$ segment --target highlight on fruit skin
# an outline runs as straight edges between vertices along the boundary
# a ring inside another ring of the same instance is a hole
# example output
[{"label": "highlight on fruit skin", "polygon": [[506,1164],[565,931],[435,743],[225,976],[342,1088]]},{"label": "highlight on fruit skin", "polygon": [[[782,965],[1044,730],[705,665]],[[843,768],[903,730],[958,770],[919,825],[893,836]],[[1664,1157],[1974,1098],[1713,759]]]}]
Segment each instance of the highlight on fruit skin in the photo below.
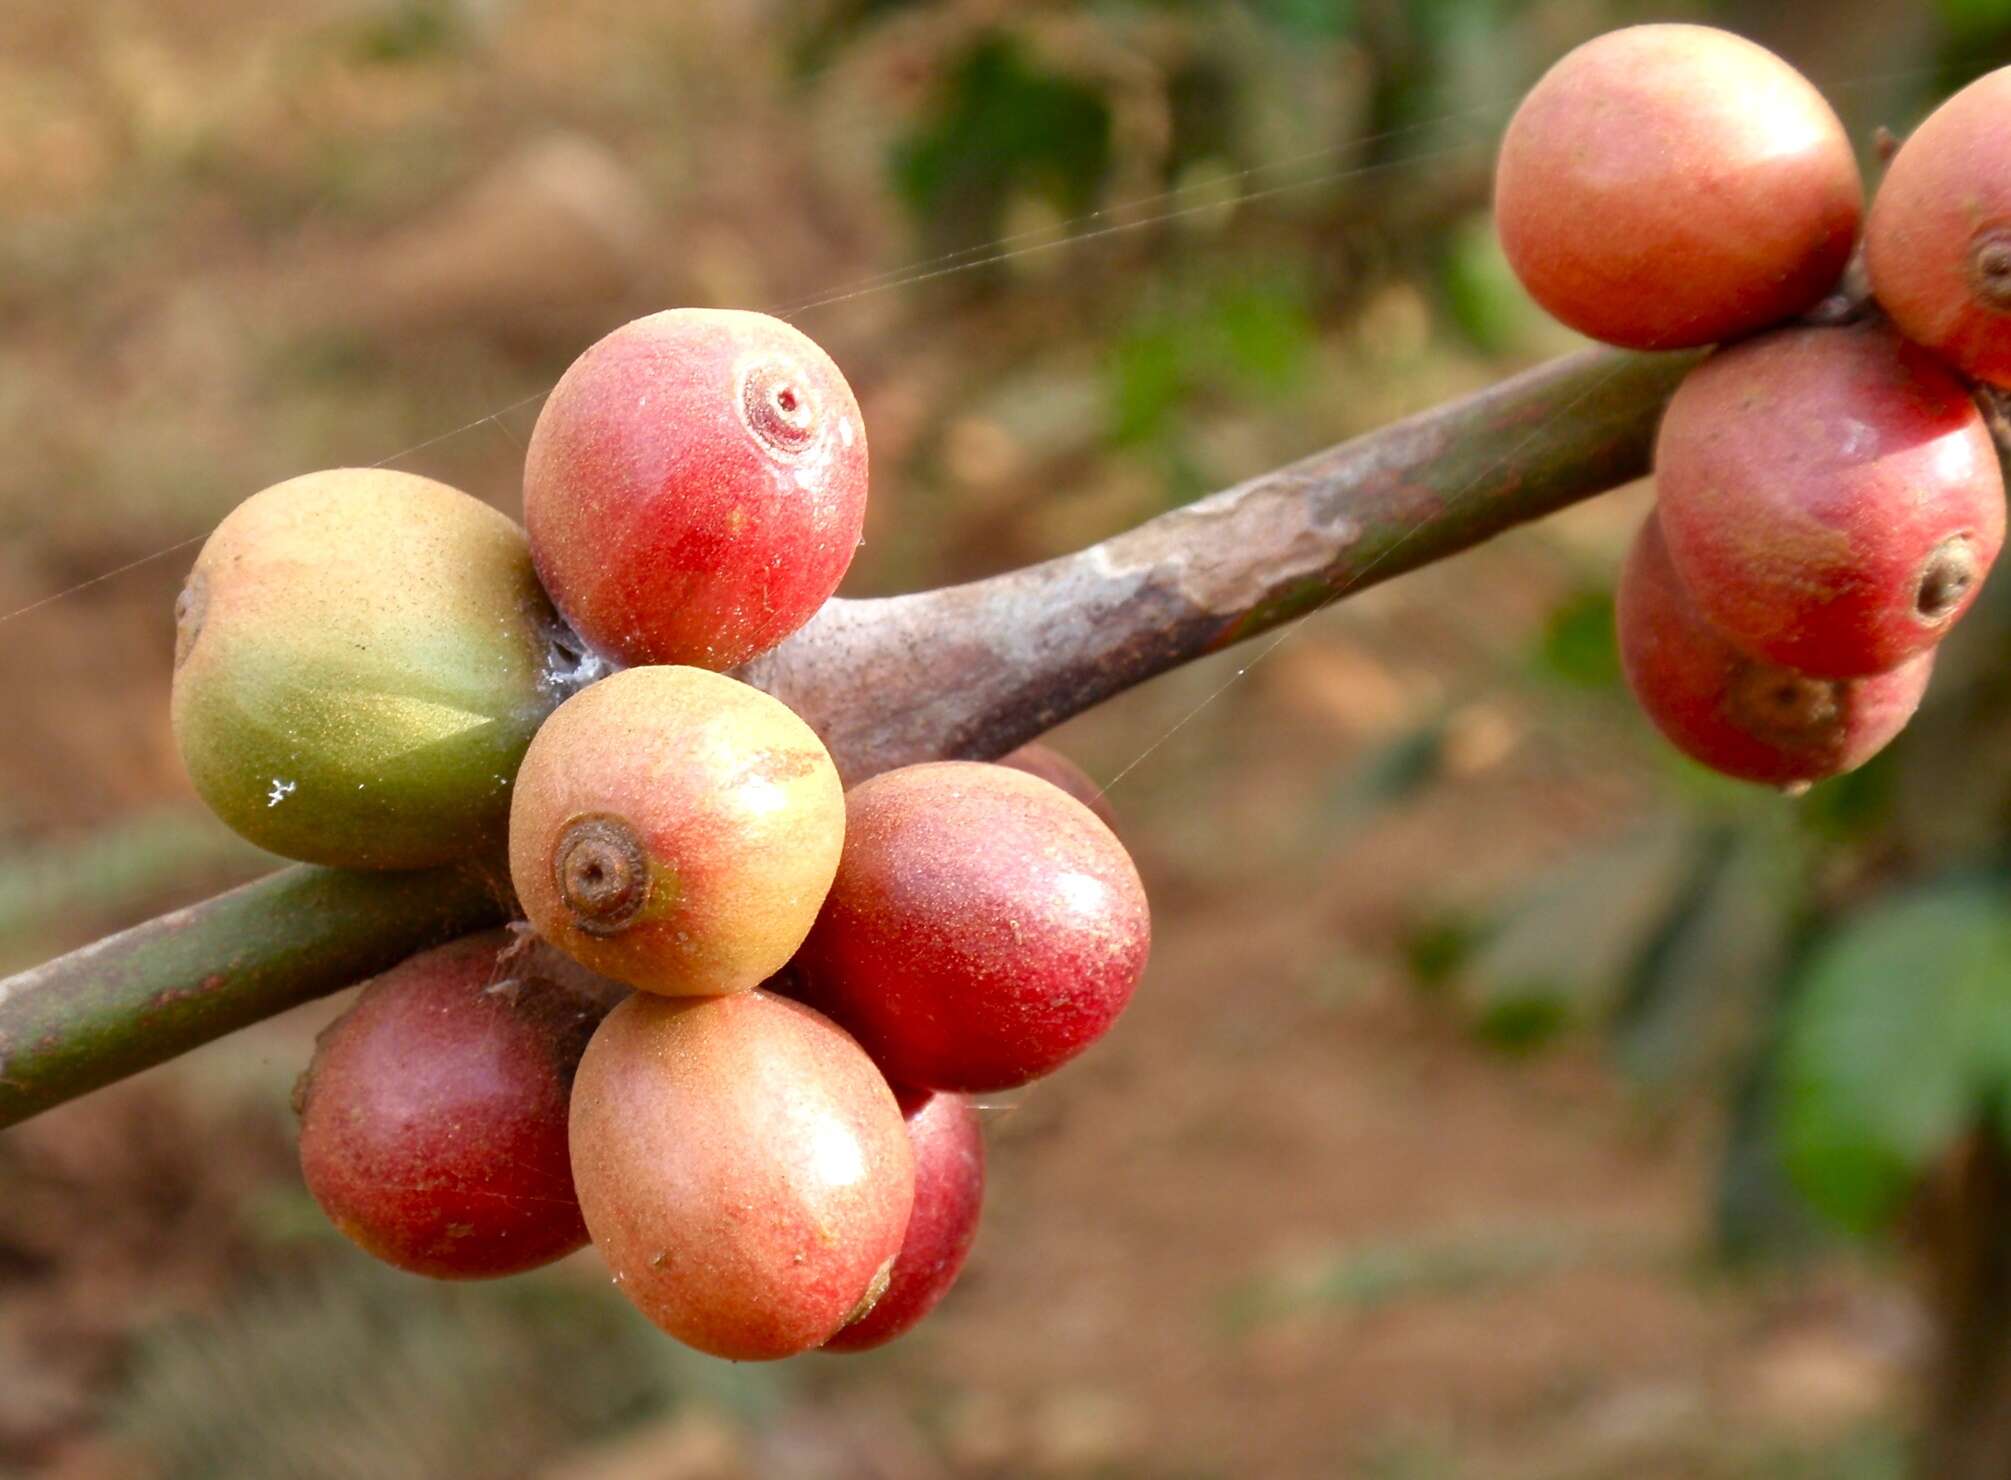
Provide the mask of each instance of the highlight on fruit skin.
[{"label": "highlight on fruit skin", "polygon": [[1699,763],[1736,779],[1794,789],[1853,770],[1875,755],[1901,731],[1919,706],[1934,665],[1931,649],[1889,672],[1853,679],[1819,679],[1747,656],[1709,625],[1683,585],[1669,557],[1659,518],[1652,511],[1639,531],[1622,570],[1615,599],[1618,642],[1627,683],[1645,713],[1672,745]]},{"label": "highlight on fruit skin", "polygon": [[2011,66],[1986,74],[1947,99],[1908,137],[1890,163],[1873,203],[1865,231],[1866,264],[1874,294],[1902,332],[1975,378],[2011,389]]},{"label": "highlight on fruit skin", "polygon": [[221,819],[251,842],[288,858],[343,867],[402,869],[446,863],[502,842],[516,764],[556,697],[550,678],[558,619],[538,586],[522,531],[507,517],[468,495],[426,478],[387,469],[343,469],[300,476],[256,493],[225,517],[199,553],[176,607],[177,634],[172,713],[177,744],[196,791]]},{"label": "highlight on fruit skin", "polygon": [[881,1298],[903,1243],[916,1189],[908,1130],[892,1090],[855,1042],[826,1018],[799,1003],[759,990],[727,997],[672,999],[637,993],[610,1014],[588,1046],[574,1085],[571,1114],[571,1162],[587,1226],[621,1293],[661,1330],[700,1351],[735,1360],[778,1360],[822,1345]]},{"label": "highlight on fruit skin", "polygon": [[1508,260],[1528,291],[1551,315],[1590,337],[1629,348],[1668,349],[1708,344],[1751,332],[1808,310],[1834,287],[1849,262],[1862,210],[1863,188],[1848,136],[1830,106],[1805,78],[1766,48],[1725,31],[1689,24],[1650,24],[1621,29],[1588,41],[1557,62],[1526,96],[1503,135],[1495,182],[1495,223]]},{"label": "highlight on fruit skin", "polygon": [[802,996],[848,1028],[897,1085],[971,1092],[1012,1088],[1052,1071],[1082,1052],[1112,1026],[1132,995],[1149,953],[1150,919],[1143,886],[1125,848],[1087,807],[1048,782],[1012,768],[976,762],[934,762],[891,770],[861,783],[849,793],[843,858],[822,912],[795,963]]},{"label": "highlight on fruit skin", "polygon": [[914,1155],[915,1187],[913,1210],[885,1292],[865,1315],[850,1323],[823,1344],[825,1352],[849,1353],[878,1348],[906,1333],[932,1312],[959,1277],[977,1234],[984,1184],[984,1147],[976,1110],[964,1096],[940,1092],[897,1090]]},{"label": "highlight on fruit skin", "polygon": [[836,589],[861,541],[869,462],[863,420],[845,376],[814,341],[781,320],[752,312],[682,308],[643,317],[610,333],[579,357],[546,400],[529,442],[524,485],[525,518],[539,573],[559,608],[591,648],[624,664],[685,664],[726,671],[771,648],[803,624]]},{"label": "highlight on fruit skin", "polygon": [[510,874],[526,916],[540,934],[594,970],[646,991],[673,995],[730,993],[752,988],[782,968],[806,936],[836,873],[845,827],[842,783],[827,751],[810,727],[777,699],[723,675],[688,667],[642,667],[616,673],[571,697],[552,714],[531,744],[518,774],[509,828]]},{"label": "highlight on fruit skin", "polygon": [[573,1076],[593,1028],[626,993],[528,936],[499,930],[468,937],[413,957],[368,983],[353,1005],[319,1034],[310,1066],[296,1087],[302,1173],[310,1191],[335,1226],[367,1253],[410,1272],[447,1280],[518,1274],[574,1252],[588,1242],[570,1171],[567,1119]]},{"label": "highlight on fruit skin", "polygon": [[1786,329],[1719,351],[1684,379],[1664,414],[1654,454],[1662,526],[1674,566],[1706,619],[1736,645],[1761,659],[1819,677],[1851,677],[1890,670],[1938,643],[1974,601],[2003,543],[2005,489],[1996,447],[1968,388],[1931,355],[1876,322],[1847,327]]}]

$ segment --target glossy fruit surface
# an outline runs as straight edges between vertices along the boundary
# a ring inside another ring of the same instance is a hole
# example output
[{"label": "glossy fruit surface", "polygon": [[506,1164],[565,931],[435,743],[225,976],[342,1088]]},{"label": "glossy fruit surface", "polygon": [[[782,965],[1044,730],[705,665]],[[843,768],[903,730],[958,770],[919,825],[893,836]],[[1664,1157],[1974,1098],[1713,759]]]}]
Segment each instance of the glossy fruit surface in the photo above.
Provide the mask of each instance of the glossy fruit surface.
[{"label": "glossy fruit surface", "polygon": [[300,1157],[307,1186],[336,1227],[366,1251],[402,1269],[440,1279],[513,1275],[583,1248],[588,1235],[572,1188],[566,1118],[574,1073],[593,1028],[624,992],[534,941],[496,930],[417,955],[371,982],[347,1011],[323,1031],[295,1095],[301,1115]]},{"label": "glossy fruit surface", "polygon": [[1085,806],[1047,782],[1010,768],[969,761],[908,766],[869,779],[848,794],[844,855],[829,897],[797,962],[806,997],[854,1032],[893,1081],[904,1086],[971,1091],[1011,1088],[1058,1068],[1107,1031],[1128,1001],[1147,960],[1151,927],[1143,887],[1124,847]]},{"label": "glossy fruit surface", "polygon": [[424,478],[384,469],[345,469],[298,477],[255,494],[225,518],[203,546],[177,604],[177,643],[172,712],[178,746],[195,788],[221,819],[252,842],[289,858],[347,867],[412,868],[447,862],[501,841],[517,762],[555,697],[548,678],[556,619],[537,584],[522,532],[509,519],[466,494]]},{"label": "glossy fruit surface", "polygon": [[1688,376],[1668,406],[1656,444],[1655,470],[1662,527],[1676,568],[1707,620],[1752,655],[1819,677],[1849,677],[1887,670],[1936,644],[1974,599],[2003,542],[2004,485],[1992,439],[1967,389],[1930,355],[1877,324],[1849,328],[1784,330],[1719,352]]},{"label": "glossy fruit surface", "polygon": [[519,774],[510,822],[510,872],[526,915],[542,935],[593,969],[644,990],[673,995],[735,992],[753,987],[783,967],[807,934],[835,874],[844,834],[844,797],[836,769],[815,733],[780,701],[735,680],[693,667],[648,667],[620,671],[569,698],[536,734]]},{"label": "glossy fruit surface", "polygon": [[611,1013],[591,1041],[577,1076],[572,1105],[572,1163],[586,1223],[621,1292],[663,1331],[702,1351],[737,1360],[777,1359],[819,1346],[881,1295],[903,1240],[915,1192],[913,1152],[895,1095],[855,1042],[827,1019],[796,1002],[756,991],[728,997],[672,1000],[638,993]]},{"label": "glossy fruit surface", "polygon": [[1748,333],[1804,311],[1831,290],[1849,261],[1862,207],[1862,185],[1848,137],[1829,105],[1805,78],[1768,50],[1728,32],[1689,24],[1652,24],[1614,31],[1584,44],[1561,59],[1530,91],[1504,134],[1494,187],[1497,230],[1512,268],[1538,302],[1572,329],[1616,345],[1664,349],[1705,344]]},{"label": "glossy fruit surface", "polygon": [[771,647],[806,621],[839,585],[860,540],[867,488],[867,448],[862,418],[847,381],[821,348],[789,324],[762,314],[685,308],[654,314],[615,330],[581,355],[547,399],[531,438],[525,471],[525,517],[539,573],[560,609],[591,647],[626,664],[685,664],[727,670]]},{"label": "glossy fruit surface", "polygon": [[1087,806],[1108,826],[1116,830],[1116,816],[1103,789],[1078,765],[1066,755],[1040,742],[1030,742],[999,758],[997,763],[1034,775],[1053,784]]},{"label": "glossy fruit surface", "polygon": [[1745,655],[1708,625],[1674,571],[1657,519],[1651,514],[1638,534],[1621,575],[1616,598],[1618,637],[1624,672],[1638,702],[1667,740],[1692,759],[1734,778],[1782,787],[1800,786],[1853,770],[1885,746],[1905,725],[1920,704],[1935,658],[1930,649],[1890,672],[1854,679],[1817,679]]},{"label": "glossy fruit surface", "polygon": [[939,1092],[898,1091],[915,1161],[914,1209],[886,1291],[866,1316],[846,1326],[823,1345],[827,1352],[857,1352],[881,1346],[906,1333],[930,1313],[958,1278],[977,1234],[984,1187],[984,1148],[976,1111],[964,1096]]},{"label": "glossy fruit surface", "polygon": [[1875,295],[1902,331],[1974,377],[2011,388],[2011,68],[2001,68],[1971,83],[1937,108],[1902,145],[1880,184],[1865,231],[1866,261]]}]

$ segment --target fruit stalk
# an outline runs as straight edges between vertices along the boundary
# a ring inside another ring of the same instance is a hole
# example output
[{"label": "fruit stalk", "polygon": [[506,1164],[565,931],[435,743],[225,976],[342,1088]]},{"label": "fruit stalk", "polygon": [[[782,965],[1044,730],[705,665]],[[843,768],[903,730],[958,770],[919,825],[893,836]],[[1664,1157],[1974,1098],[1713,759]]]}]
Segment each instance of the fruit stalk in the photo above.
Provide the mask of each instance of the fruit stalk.
[{"label": "fruit stalk", "polygon": [[[741,675],[787,702],[822,736],[848,783],[900,764],[939,758],[993,759],[1076,713],[1162,672],[1278,627],[1355,591],[1433,562],[1645,474],[1660,409],[1699,356],[1593,350],[1566,357],[1181,508],[1079,553],[965,585],[893,598],[831,601],[809,625]],[[494,867],[373,875],[297,867],[133,928],[0,982],[0,1128],[266,1017],[358,981],[421,949],[507,919],[509,897]]]}]

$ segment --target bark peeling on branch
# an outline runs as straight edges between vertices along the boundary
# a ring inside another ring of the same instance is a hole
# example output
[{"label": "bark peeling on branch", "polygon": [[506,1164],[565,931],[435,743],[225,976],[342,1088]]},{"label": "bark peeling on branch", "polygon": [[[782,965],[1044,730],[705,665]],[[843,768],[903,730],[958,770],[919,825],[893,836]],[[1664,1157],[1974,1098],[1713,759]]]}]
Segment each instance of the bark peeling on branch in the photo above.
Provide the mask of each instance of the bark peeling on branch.
[{"label": "bark peeling on branch", "polygon": [[1644,356],[1594,351],[1553,362],[1471,397],[1350,441],[1170,513],[1078,553],[966,585],[885,599],[832,602],[797,636],[740,673],[788,702],[823,735],[848,783],[893,766],[938,757],[989,758],[1152,676],[1300,617],[1350,592],[1437,560],[1644,473],[1660,407],[1697,355]]},{"label": "bark peeling on branch", "polygon": [[[1644,474],[1662,405],[1698,356],[1591,351],[1568,357],[1169,513],[1079,553],[962,586],[891,598],[831,601],[805,629],[740,674],[789,703],[824,736],[847,782],[924,758],[994,758],[1080,711],[1166,670],[1287,623],[1353,591],[1435,561]],[[371,875],[296,866],[0,981],[0,1128],[384,969],[417,950],[507,919],[509,896],[495,867]]]}]

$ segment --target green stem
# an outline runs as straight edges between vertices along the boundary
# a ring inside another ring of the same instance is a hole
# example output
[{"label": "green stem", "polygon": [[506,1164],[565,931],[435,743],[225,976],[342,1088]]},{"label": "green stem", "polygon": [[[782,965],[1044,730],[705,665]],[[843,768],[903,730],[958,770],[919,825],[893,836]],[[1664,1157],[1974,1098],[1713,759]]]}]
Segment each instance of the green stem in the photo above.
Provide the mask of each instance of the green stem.
[{"label": "green stem", "polygon": [[494,869],[450,868],[411,873],[362,874],[296,865],[185,909],[154,919],[0,983],[0,1126],[6,1126],[297,1005],[372,976],[419,950],[501,922],[510,913]]}]

